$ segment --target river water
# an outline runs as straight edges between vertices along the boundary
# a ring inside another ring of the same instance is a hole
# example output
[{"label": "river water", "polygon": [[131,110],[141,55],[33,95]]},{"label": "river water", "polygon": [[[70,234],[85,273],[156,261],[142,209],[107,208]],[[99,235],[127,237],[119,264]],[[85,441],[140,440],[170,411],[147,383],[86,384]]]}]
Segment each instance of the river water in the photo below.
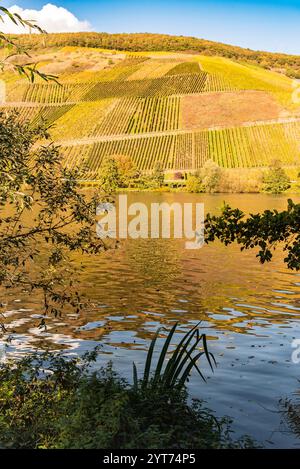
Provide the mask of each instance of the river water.
[{"label": "river water", "polygon": [[[22,354],[39,347],[65,350],[67,354],[82,353],[102,343],[99,365],[113,359],[115,369],[128,379],[132,377],[133,360],[141,373],[148,345],[154,332],[161,325],[169,327],[177,320],[180,325],[176,340],[193,325],[201,321],[201,329],[208,335],[210,351],[214,353],[218,366],[213,374],[204,364],[206,384],[195,373],[189,384],[190,396],[203,399],[219,416],[228,415],[233,418],[233,426],[236,436],[247,433],[267,447],[300,448],[300,441],[290,432],[279,411],[279,399],[293,396],[300,387],[300,365],[294,364],[291,357],[293,339],[300,339],[300,273],[288,271],[283,262],[283,253],[277,252],[272,262],[266,265],[260,265],[253,251],[241,252],[237,246],[225,247],[217,242],[198,250],[187,250],[182,240],[145,239],[124,241],[119,248],[100,255],[76,258],[75,263],[81,266],[82,291],[94,303],[79,315],[67,314],[59,318],[49,318],[47,331],[39,328],[40,303],[26,294],[11,292],[5,298],[6,305],[5,322],[11,333],[11,341],[1,348],[8,354]],[[148,206],[152,202],[204,202],[205,212],[218,213],[223,201],[246,212],[257,212],[269,208],[284,209],[287,205],[286,196],[250,195],[212,195],[172,193],[132,193],[128,195],[129,202],[145,202]],[[300,198],[294,197],[296,203]]]}]

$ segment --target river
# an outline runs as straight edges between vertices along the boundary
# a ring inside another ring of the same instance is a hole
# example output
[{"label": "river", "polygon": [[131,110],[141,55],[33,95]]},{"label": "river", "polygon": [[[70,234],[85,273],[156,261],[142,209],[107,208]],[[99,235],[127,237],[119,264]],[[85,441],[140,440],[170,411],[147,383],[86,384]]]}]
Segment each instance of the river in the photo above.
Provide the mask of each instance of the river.
[{"label": "river", "polygon": [[[228,415],[233,418],[233,428],[237,436],[246,433],[268,447],[300,448],[300,441],[290,433],[279,412],[279,399],[293,396],[300,387],[300,365],[294,364],[291,357],[293,339],[300,339],[300,273],[288,271],[283,262],[283,254],[278,250],[272,262],[260,266],[254,251],[240,252],[237,245],[226,247],[217,242],[198,250],[186,250],[183,240],[144,239],[123,241],[118,249],[96,256],[77,257],[74,262],[81,266],[82,291],[94,303],[79,315],[67,314],[57,318],[49,318],[47,330],[38,328],[41,311],[39,301],[25,294],[12,292],[5,298],[6,308],[5,321],[11,333],[11,341],[1,348],[9,355],[21,354],[48,344],[53,349],[64,349],[67,354],[82,353],[102,343],[98,362],[102,365],[112,359],[115,369],[131,380],[133,360],[141,373],[147,348],[154,331],[161,325],[168,327],[177,320],[180,325],[176,340],[193,325],[201,321],[201,329],[208,335],[210,351],[215,355],[218,365],[214,373],[204,366],[207,383],[194,373],[189,384],[190,396],[204,399],[217,416]],[[143,202],[148,205],[152,202],[204,202],[205,212],[217,213],[224,200],[230,205],[252,213],[269,208],[284,209],[287,205],[287,196],[251,195],[212,195],[173,193],[129,193],[129,202]],[[294,202],[300,202],[299,197],[293,197]]]}]

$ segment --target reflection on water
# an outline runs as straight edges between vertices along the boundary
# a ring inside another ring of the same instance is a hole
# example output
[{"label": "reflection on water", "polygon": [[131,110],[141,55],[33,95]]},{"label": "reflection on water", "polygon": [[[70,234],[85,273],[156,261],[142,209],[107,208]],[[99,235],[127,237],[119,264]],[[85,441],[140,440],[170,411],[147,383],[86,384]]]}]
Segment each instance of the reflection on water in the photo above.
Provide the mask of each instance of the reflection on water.
[{"label": "reflection on water", "polygon": [[[175,320],[181,324],[177,337],[199,321],[210,340],[210,349],[215,355],[218,367],[213,376],[207,368],[208,383],[204,384],[196,377],[191,381],[190,388],[192,396],[206,399],[208,404],[219,414],[232,416],[235,421],[234,428],[239,433],[248,433],[265,444],[286,447],[300,446],[299,440],[281,431],[278,399],[294,392],[300,377],[300,366],[291,363],[292,340],[300,337],[300,275],[289,271],[282,265],[283,254],[278,252],[271,264],[260,266],[253,252],[240,252],[237,246],[225,247],[217,243],[196,251],[185,250],[183,240],[127,240],[119,249],[94,257],[89,256],[77,258],[73,261],[81,268],[81,277],[85,295],[92,300],[92,305],[80,315],[67,314],[59,318],[48,318],[46,330],[38,327],[43,312],[38,301],[21,292],[5,294],[5,322],[12,340],[6,347],[7,353],[24,353],[37,347],[57,349],[65,349],[70,353],[80,353],[92,348],[101,341],[103,345],[99,363],[113,359],[116,367],[127,377],[131,377],[132,361],[141,369],[148,343],[154,331],[161,325],[170,326]],[[129,201],[158,202],[204,202],[206,212],[217,212],[224,199],[232,206],[251,212],[261,211],[267,208],[285,209],[287,198],[258,195],[236,195],[146,194],[129,194]]]}]

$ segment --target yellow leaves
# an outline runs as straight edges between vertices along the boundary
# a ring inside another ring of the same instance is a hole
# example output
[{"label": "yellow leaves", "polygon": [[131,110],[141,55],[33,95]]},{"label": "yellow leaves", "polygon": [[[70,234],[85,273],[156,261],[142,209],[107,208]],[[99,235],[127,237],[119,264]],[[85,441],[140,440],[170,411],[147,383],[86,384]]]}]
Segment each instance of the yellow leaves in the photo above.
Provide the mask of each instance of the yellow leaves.
[{"label": "yellow leaves", "polygon": [[68,112],[55,122],[55,125],[51,131],[52,137],[57,141],[67,140],[71,139],[74,140],[86,137],[93,134],[93,130],[102,120],[108,108],[111,104],[113,100],[111,99],[104,99],[100,101],[80,103],[76,105]]},{"label": "yellow leaves", "polygon": [[211,74],[219,76],[221,78],[231,85],[234,89],[267,91],[273,93],[279,102],[285,106],[292,107],[292,80],[284,75],[264,69],[260,67],[246,63],[238,63],[223,57],[213,57],[199,56],[198,58],[204,70]]}]

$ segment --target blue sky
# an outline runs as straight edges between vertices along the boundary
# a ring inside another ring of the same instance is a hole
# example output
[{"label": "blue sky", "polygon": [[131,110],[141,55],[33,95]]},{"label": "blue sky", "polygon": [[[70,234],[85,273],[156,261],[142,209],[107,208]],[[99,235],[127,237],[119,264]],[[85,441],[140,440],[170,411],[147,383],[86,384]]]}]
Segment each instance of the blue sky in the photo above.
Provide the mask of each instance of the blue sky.
[{"label": "blue sky", "polygon": [[251,1],[247,0],[186,0],[182,1],[150,0],[141,1],[99,0],[74,1],[66,0],[27,0],[1,1],[0,3],[10,6],[16,4],[22,8],[39,9],[47,3],[65,7],[81,20],[88,20],[93,30],[97,31],[118,32],[152,32],[194,36],[255,49],[300,54],[300,0]]}]

